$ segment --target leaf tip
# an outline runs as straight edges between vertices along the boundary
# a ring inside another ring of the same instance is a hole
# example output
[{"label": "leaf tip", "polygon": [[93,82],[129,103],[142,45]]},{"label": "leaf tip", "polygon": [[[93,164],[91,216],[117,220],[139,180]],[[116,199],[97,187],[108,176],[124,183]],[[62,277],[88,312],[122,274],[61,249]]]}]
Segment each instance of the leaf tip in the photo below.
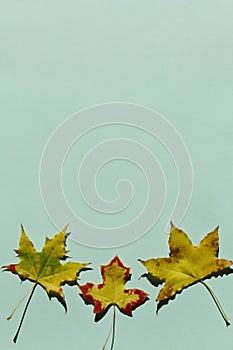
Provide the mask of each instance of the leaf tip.
[{"label": "leaf tip", "polygon": [[175,226],[171,220],[170,222],[171,230],[175,228]]},{"label": "leaf tip", "polygon": [[[69,225],[70,224],[68,224],[61,230],[64,234],[68,234],[66,233]],[[69,232],[69,234],[70,234],[70,233]]]},{"label": "leaf tip", "polygon": [[136,260],[143,264],[145,263],[145,260],[143,260],[139,258],[139,259]]},{"label": "leaf tip", "polygon": [[142,265],[146,266],[146,260],[138,259],[138,260]]}]

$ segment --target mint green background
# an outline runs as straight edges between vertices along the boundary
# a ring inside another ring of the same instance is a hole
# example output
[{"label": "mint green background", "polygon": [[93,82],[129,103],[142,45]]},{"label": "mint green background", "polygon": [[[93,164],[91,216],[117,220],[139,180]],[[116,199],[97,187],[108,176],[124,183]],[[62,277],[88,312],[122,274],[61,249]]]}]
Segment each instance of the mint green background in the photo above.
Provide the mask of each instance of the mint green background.
[{"label": "mint green background", "polygon": [[[106,102],[123,101],[145,105],[161,113],[172,123],[182,136],[190,152],[194,171],[194,190],[191,205],[181,225],[190,235],[195,245],[209,231],[220,224],[220,257],[233,258],[232,202],[233,194],[232,182],[233,110],[233,4],[232,0],[134,1],[127,0],[109,1],[54,1],[32,0],[13,1],[0,1],[0,19],[1,149],[1,221],[2,235],[0,253],[1,266],[18,260],[11,248],[17,248],[21,222],[39,250],[46,234],[52,236],[56,231],[45,212],[40,197],[38,181],[38,171],[41,154],[45,144],[53,130],[70,115],[92,105]],[[167,238],[164,227],[177,191],[177,176],[169,173],[175,169],[164,151],[163,163],[168,175],[169,198],[164,213],[157,225],[143,238],[126,247],[109,250],[98,250],[80,246],[73,242],[68,242],[73,260],[92,261],[94,270],[81,275],[81,284],[87,281],[100,282],[99,264],[106,264],[117,253],[125,265],[132,267],[133,277],[127,287],[140,287],[150,294],[150,301],[136,310],[132,319],[117,313],[117,333],[115,349],[176,349],[182,350],[231,348],[233,340],[233,327],[226,328],[213,302],[200,284],[185,291],[155,316],[155,305],[153,301],[158,292],[145,281],[137,278],[145,271],[136,259],[168,255]],[[65,315],[62,308],[54,299],[51,303],[42,289],[36,291],[16,346],[11,342],[22,312],[22,305],[11,321],[7,322],[6,317],[29,287],[29,282],[20,283],[17,277],[3,272],[0,277],[1,300],[0,305],[0,349],[55,349],[72,348],[101,349],[110,326],[112,311],[98,325],[93,322],[92,306],[85,307],[75,288],[64,287],[69,310]],[[231,276],[208,281],[222,302],[229,317],[233,319],[233,282]],[[102,187],[106,179],[98,184],[111,200],[111,188],[107,191]],[[132,130],[130,137],[136,137],[137,131]],[[146,135],[141,138],[150,143],[150,138]],[[67,190],[73,200],[71,186]],[[156,142],[154,148],[155,154],[159,147]]]}]

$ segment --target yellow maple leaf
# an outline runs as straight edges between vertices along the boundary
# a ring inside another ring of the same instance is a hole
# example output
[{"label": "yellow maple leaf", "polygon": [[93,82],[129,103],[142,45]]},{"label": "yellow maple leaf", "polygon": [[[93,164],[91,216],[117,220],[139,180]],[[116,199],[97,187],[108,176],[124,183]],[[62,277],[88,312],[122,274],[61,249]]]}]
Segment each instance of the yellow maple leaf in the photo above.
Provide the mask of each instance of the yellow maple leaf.
[{"label": "yellow maple leaf", "polygon": [[[142,275],[145,277],[155,286],[165,282],[164,286],[160,291],[156,299],[158,302],[157,311],[170,300],[175,298],[177,293],[181,293],[183,289],[200,282],[202,282],[214,298],[213,293],[203,280],[232,273],[233,271],[230,267],[233,263],[233,261],[225,259],[218,258],[219,244],[218,231],[218,227],[214,230],[206,235],[201,241],[199,245],[194,246],[186,233],[172,224],[170,233],[169,244],[170,250],[169,257],[165,258],[150,259],[146,261],[138,260],[148,269],[148,274]],[[215,302],[219,304],[215,297]],[[229,322],[225,319],[228,326]]]}]

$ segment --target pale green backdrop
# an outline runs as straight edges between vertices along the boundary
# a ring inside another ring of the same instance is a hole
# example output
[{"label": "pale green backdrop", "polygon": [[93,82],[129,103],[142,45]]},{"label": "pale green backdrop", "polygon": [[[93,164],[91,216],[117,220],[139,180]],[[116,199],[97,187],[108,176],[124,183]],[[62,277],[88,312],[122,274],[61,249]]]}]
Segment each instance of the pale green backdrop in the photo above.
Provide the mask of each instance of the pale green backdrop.
[{"label": "pale green backdrop", "polygon": [[[50,237],[57,231],[46,214],[41,201],[38,181],[39,163],[43,148],[53,130],[70,115],[91,105],[115,101],[131,102],[147,106],[161,113],[172,123],[182,136],[190,152],[194,173],[194,190],[190,207],[181,225],[190,235],[195,244],[216,225],[220,224],[220,256],[233,259],[233,226],[232,222],[233,204],[233,166],[232,162],[233,128],[233,2],[229,0],[201,0],[99,1],[9,0],[0,2],[0,11],[1,157],[1,222],[0,265],[17,262],[13,248],[17,248],[21,222],[39,250],[47,233]],[[164,165],[167,172],[169,193],[167,206],[161,219],[147,235],[134,243],[122,248],[107,250],[98,250],[80,246],[72,241],[68,242],[72,258],[79,261],[92,261],[94,270],[81,275],[81,284],[87,281],[100,282],[99,264],[106,264],[117,253],[125,265],[132,267],[133,277],[127,286],[142,288],[150,294],[150,301],[136,310],[132,319],[118,313],[115,349],[169,349],[182,350],[231,348],[233,341],[233,326],[226,328],[213,302],[202,286],[196,285],[182,293],[156,316],[154,299],[158,292],[145,281],[137,278],[145,271],[136,259],[168,255],[167,237],[164,228],[177,188],[177,178],[168,170],[175,171],[164,153]],[[3,272],[0,276],[0,349],[37,350],[42,349],[101,349],[110,326],[112,311],[100,323],[94,324],[91,305],[85,308],[76,288],[64,287],[69,310],[66,315],[56,300],[49,301],[44,291],[38,288],[33,298],[17,344],[11,343],[24,306],[19,309],[12,320],[8,322],[6,318],[17,302],[29,287],[29,282],[20,283],[19,278]],[[229,317],[233,319],[233,278],[229,276],[208,281],[222,302]],[[67,191],[73,204],[75,197],[67,177]],[[136,130],[131,130],[131,137],[136,137]],[[103,181],[98,183],[104,194]],[[145,142],[152,142],[146,134]],[[136,177],[140,182],[140,173]],[[66,176],[70,173],[67,167]]]}]

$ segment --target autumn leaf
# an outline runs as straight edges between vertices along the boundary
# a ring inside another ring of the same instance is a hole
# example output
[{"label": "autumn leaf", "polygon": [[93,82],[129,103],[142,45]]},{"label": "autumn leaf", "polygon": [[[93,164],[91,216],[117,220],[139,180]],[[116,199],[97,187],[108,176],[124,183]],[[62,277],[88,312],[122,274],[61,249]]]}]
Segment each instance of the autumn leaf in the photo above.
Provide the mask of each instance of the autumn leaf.
[{"label": "autumn leaf", "polygon": [[[66,311],[67,308],[62,287],[64,284],[73,285],[77,285],[78,275],[82,269],[83,271],[88,264],[89,263],[67,262],[61,265],[60,260],[65,260],[69,257],[66,255],[69,251],[65,249],[68,234],[66,234],[67,226],[60,232],[51,239],[46,237],[44,245],[41,252],[37,252],[33,244],[25,233],[23,226],[22,225],[21,238],[20,236],[19,248],[14,251],[18,254],[19,260],[19,264],[12,264],[4,266],[5,270],[18,275],[22,281],[27,280],[34,282],[29,299],[30,302],[36,286],[39,285],[45,289],[49,298],[55,297],[63,305]],[[17,337],[13,339],[16,343]]]},{"label": "autumn leaf", "polygon": [[203,284],[208,290],[213,298],[227,325],[229,325],[229,321],[211,288],[203,281],[212,277],[216,277],[231,274],[233,271],[230,267],[233,263],[233,261],[218,258],[219,244],[218,231],[218,227],[213,231],[209,233],[203,238],[198,246],[194,246],[185,232],[179,229],[172,224],[171,228],[169,241],[170,253],[168,258],[164,258],[150,259],[146,261],[138,260],[147,268],[148,273],[144,275],[153,285],[157,286],[165,282],[164,286],[160,291],[156,299],[158,303],[157,307],[157,311],[164,305],[168,303],[172,299],[174,299],[177,293],[181,293],[184,289],[199,282]]},{"label": "autumn leaf", "polygon": [[[128,316],[132,316],[132,311],[145,302],[148,298],[148,294],[141,290],[137,289],[125,289],[125,284],[130,278],[130,268],[124,266],[118,257],[116,255],[108,265],[101,266],[101,274],[103,279],[103,283],[99,284],[88,283],[79,287],[82,293],[81,296],[84,300],[86,304],[90,304],[94,305],[95,321],[99,321],[106,313],[112,305],[114,306],[113,331],[115,327],[115,306],[124,314]],[[113,340],[112,342],[111,350],[113,347]]]}]

